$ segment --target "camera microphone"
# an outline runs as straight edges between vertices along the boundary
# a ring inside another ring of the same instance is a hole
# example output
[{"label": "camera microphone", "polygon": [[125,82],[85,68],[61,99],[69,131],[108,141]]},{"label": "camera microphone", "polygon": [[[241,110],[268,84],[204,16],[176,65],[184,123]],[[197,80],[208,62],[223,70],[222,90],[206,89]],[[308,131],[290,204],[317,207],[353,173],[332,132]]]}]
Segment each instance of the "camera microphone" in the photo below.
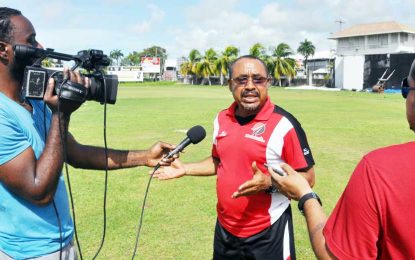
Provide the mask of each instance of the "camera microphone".
[{"label": "camera microphone", "polygon": [[27,57],[34,58],[40,58],[44,56],[46,51],[44,49],[38,48],[33,47],[24,45],[15,45],[13,47],[16,58],[29,58]]},{"label": "camera microphone", "polygon": [[52,58],[68,61],[73,60],[76,56],[62,53],[54,52],[54,49],[47,48],[47,49],[38,48],[26,45],[14,45],[13,48],[15,57],[19,59],[42,58],[42,59],[47,57]]},{"label": "camera microphone", "polygon": [[198,125],[197,125],[188,130],[186,134],[187,136],[180,144],[176,146],[176,148],[168,153],[164,158],[168,158],[166,159],[172,158],[172,157],[180,152],[191,143],[193,144],[197,144],[198,143],[204,139],[206,135],[206,131],[205,130],[202,126]]}]

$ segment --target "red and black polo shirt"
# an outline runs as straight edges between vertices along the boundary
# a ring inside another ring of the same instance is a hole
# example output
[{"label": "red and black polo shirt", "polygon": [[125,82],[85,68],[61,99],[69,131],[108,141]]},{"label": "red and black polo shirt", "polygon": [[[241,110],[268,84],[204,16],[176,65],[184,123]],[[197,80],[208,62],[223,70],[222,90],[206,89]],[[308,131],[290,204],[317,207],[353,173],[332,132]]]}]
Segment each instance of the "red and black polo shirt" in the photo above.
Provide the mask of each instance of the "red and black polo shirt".
[{"label": "red and black polo shirt", "polygon": [[289,199],[280,193],[269,194],[263,193],[232,199],[232,194],[237,190],[239,186],[253,177],[252,163],[256,161],[258,168],[268,175],[264,162],[273,167],[278,168],[281,162],[286,162],[297,170],[306,171],[314,165],[314,161],[305,133],[300,124],[290,113],[271,103],[269,96],[261,111],[249,123],[242,125],[236,120],[234,112],[237,104],[233,103],[229,108],[219,112],[214,122],[214,130],[212,156],[219,160],[217,171],[217,209],[218,219],[221,225],[232,234],[239,237],[249,237],[263,230],[273,224],[281,215],[289,205]]}]

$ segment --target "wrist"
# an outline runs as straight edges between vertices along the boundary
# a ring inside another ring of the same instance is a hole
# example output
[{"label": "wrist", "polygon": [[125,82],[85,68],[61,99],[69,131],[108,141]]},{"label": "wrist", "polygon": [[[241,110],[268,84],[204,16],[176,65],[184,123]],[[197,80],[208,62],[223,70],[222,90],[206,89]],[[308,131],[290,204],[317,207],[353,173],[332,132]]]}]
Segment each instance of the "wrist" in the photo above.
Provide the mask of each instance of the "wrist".
[{"label": "wrist", "polygon": [[56,117],[61,119],[69,121],[70,118],[70,114],[62,112],[63,111],[57,112],[59,111],[52,111],[52,117]]},{"label": "wrist", "polygon": [[264,190],[266,194],[278,193],[279,191],[279,190],[273,182],[271,180],[271,184]]},{"label": "wrist", "polygon": [[[140,152],[138,151],[134,151],[132,152],[133,156],[135,156],[137,160],[137,166],[140,166],[140,161],[147,167],[151,167],[155,166],[153,162],[152,161],[151,153],[150,149],[146,149],[148,150],[143,150],[144,154],[144,156],[140,159]],[[131,152],[132,151],[128,152],[131,153]]]},{"label": "wrist", "polygon": [[322,206],[322,203],[320,198],[315,192],[311,191],[311,192],[305,194],[300,197],[298,204],[298,208],[302,215],[304,215],[304,206],[307,201],[311,199],[314,199],[318,201],[321,206]]},{"label": "wrist", "polygon": [[265,185],[264,192],[268,194],[277,193],[278,191],[278,189],[272,180],[271,176],[267,175],[265,177],[265,182],[264,187]]},{"label": "wrist", "polygon": [[190,175],[188,174],[189,170],[186,166],[187,165],[183,165],[184,172],[183,172],[182,176],[183,176]]},{"label": "wrist", "polygon": [[306,189],[305,189],[301,191],[298,193],[296,193],[300,195],[295,199],[298,201],[300,201],[301,198],[310,193],[313,193],[313,191],[311,187]]}]

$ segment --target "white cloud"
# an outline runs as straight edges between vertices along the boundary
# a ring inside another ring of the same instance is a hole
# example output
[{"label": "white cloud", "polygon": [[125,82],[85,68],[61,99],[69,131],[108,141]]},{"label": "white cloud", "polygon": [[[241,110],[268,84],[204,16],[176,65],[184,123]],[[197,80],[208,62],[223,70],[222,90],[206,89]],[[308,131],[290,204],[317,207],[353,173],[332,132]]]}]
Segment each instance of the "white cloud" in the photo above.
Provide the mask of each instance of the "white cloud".
[{"label": "white cloud", "polygon": [[165,15],[165,13],[162,9],[157,6],[153,4],[149,4],[145,7],[149,10],[150,14],[149,16],[150,17],[145,20],[139,22],[132,26],[131,26],[130,30],[135,33],[145,33],[151,31],[152,27],[156,24],[161,22],[163,19]]},{"label": "white cloud", "polygon": [[346,28],[359,23],[394,20],[415,28],[415,15],[411,14],[415,7],[414,0],[259,0],[255,1],[239,0],[197,0],[179,1],[159,0],[155,1],[141,0],[93,0],[89,1],[77,0],[68,1],[60,0],[49,1],[39,0],[26,1],[20,0],[2,0],[2,5],[20,9],[33,23],[37,31],[39,41],[50,47],[66,52],[71,52],[87,48],[99,48],[107,52],[115,48],[120,49],[126,54],[134,50],[138,51],[154,44],[167,48],[169,58],[187,56],[190,50],[195,48],[202,52],[209,48],[221,51],[230,44],[240,48],[241,54],[245,54],[252,45],[258,42],[267,47],[273,47],[282,42],[288,43],[294,51],[305,38],[313,42],[317,52],[328,50],[334,47],[335,42],[327,39],[331,34],[339,30],[339,24],[334,22],[340,18],[347,22],[341,26]]},{"label": "white cloud", "polygon": [[389,12],[390,8],[389,4],[385,0],[377,1],[350,0],[340,2],[334,8],[338,10],[339,15],[345,18],[345,19],[353,24],[349,24],[350,27],[354,24],[363,22],[377,21],[382,20],[380,21],[390,20],[392,19],[391,12]]},{"label": "white cloud", "polygon": [[44,19],[51,21],[59,19],[63,19],[61,18],[66,16],[65,10],[66,12],[68,9],[68,3],[64,2],[50,2],[52,3],[48,3],[46,7],[45,5],[44,8],[39,8],[40,11],[42,16],[44,17]]},{"label": "white cloud", "polygon": [[[323,40],[319,42],[324,49],[329,49],[330,41],[327,39],[329,35],[327,25],[323,26],[323,30],[319,24],[323,20],[317,16],[312,18],[316,22],[307,21],[303,18],[310,18],[310,12],[299,8],[291,9],[285,5],[277,3],[273,3],[263,6],[257,15],[251,15],[237,10],[237,1],[233,1],[227,5],[228,9],[224,9],[222,5],[217,5],[217,0],[203,1],[202,6],[197,6],[190,8],[187,16],[188,22],[192,26],[187,30],[182,30],[180,34],[176,38],[174,48],[168,49],[178,56],[187,55],[191,49],[195,48],[202,52],[211,47],[221,52],[227,45],[234,45],[240,49],[241,54],[246,54],[251,46],[258,42],[264,45],[266,48],[273,47],[282,42],[288,43],[295,52],[299,42],[307,38],[310,40],[319,39],[323,36]],[[202,8],[203,12],[197,12],[198,8]],[[182,51],[179,54],[176,50]]]},{"label": "white cloud", "polygon": [[295,52],[300,42],[306,38],[314,43],[317,52],[326,52],[335,47],[335,41],[329,40],[330,34],[339,31],[339,24],[334,21],[342,18],[346,23],[341,25],[343,29],[360,23],[395,20],[402,23],[414,26],[415,18],[411,13],[406,16],[402,15],[415,7],[412,0],[309,0],[273,1],[260,7],[258,13],[242,11],[237,7],[245,2],[234,0],[229,1],[223,0],[206,0],[199,4],[187,8],[186,22],[189,25],[187,29],[177,30],[174,45],[168,48],[169,52],[175,56],[187,55],[191,49],[195,48],[202,52],[211,47],[221,52],[227,45],[234,45],[240,49],[242,54],[247,52],[254,43],[258,42],[267,47],[275,46],[282,42],[288,43]]}]

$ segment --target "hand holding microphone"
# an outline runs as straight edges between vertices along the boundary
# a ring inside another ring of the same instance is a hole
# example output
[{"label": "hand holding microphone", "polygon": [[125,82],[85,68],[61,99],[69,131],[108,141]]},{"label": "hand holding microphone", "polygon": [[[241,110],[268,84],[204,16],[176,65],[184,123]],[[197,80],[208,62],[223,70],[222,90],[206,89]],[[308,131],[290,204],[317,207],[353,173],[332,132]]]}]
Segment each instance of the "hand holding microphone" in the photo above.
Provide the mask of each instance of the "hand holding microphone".
[{"label": "hand holding microphone", "polygon": [[[206,132],[204,128],[199,125],[197,125],[189,129],[186,134],[188,136],[178,145],[166,155],[163,158],[156,166],[156,168],[163,166],[169,165],[177,156],[175,155],[177,155],[181,152],[190,144],[196,144],[203,140],[206,136]],[[172,147],[171,145],[170,148]]]},{"label": "hand holding microphone", "polygon": [[186,134],[187,136],[180,144],[176,146],[176,148],[168,153],[164,158],[168,159],[172,157],[180,152],[191,143],[193,144],[197,144],[198,143],[204,139],[206,135],[206,131],[205,130],[202,126],[198,125],[197,125],[188,130]]},{"label": "hand holding microphone", "polygon": [[164,142],[160,142],[155,143],[152,147],[147,150],[146,155],[146,160],[145,165],[149,167],[153,167],[157,165],[163,166],[167,166],[171,164],[171,163],[176,158],[164,159],[163,160],[163,155],[167,154],[170,151],[175,148],[175,146]]}]

